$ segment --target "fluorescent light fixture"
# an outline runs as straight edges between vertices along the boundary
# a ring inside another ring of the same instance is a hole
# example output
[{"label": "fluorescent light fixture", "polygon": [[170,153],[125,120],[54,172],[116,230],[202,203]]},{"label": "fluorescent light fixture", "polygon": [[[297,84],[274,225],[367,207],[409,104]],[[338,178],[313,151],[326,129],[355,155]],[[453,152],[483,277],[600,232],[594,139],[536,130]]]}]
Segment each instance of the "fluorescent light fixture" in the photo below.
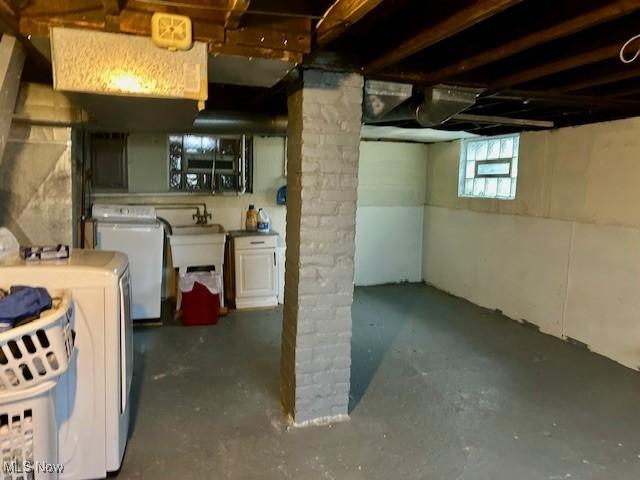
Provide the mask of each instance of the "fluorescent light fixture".
[{"label": "fluorescent light fixture", "polygon": [[156,47],[150,38],[130,35],[85,30],[54,27],[51,33],[51,43],[54,89],[64,91],[114,95],[139,96],[159,98],[192,99],[202,103],[207,99],[208,89],[207,66],[207,44],[202,42],[195,42],[191,49],[183,51],[171,51]]}]

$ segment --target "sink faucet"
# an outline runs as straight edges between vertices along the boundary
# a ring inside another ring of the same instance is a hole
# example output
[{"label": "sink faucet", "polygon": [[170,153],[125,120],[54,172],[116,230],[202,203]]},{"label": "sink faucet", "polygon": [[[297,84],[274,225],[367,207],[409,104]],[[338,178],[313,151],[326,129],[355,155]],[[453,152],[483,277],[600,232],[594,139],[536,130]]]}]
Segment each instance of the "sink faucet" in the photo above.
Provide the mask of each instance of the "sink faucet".
[{"label": "sink faucet", "polygon": [[207,212],[207,211],[206,203],[203,207],[203,212],[201,215],[199,207],[196,207],[196,212],[192,217],[196,222],[197,225],[207,225],[209,219],[213,218],[212,217],[211,213]]}]

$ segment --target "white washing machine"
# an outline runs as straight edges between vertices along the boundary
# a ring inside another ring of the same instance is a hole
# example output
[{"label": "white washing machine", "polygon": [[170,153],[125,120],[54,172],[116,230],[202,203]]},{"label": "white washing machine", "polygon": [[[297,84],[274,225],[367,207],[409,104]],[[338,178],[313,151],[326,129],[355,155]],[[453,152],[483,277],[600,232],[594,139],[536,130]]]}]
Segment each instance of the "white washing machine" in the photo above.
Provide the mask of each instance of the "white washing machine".
[{"label": "white washing machine", "polygon": [[93,204],[92,217],[97,223],[97,231],[96,248],[100,250],[117,251],[125,253],[129,259],[132,294],[132,315],[134,320],[158,319],[161,313],[162,278],[164,235],[164,229],[161,223],[157,220],[155,208],[150,206]]},{"label": "white washing machine", "polygon": [[105,478],[108,472],[120,469],[127,441],[130,419],[129,395],[131,387],[133,358],[128,259],[122,253],[90,250],[72,250],[69,260],[26,262],[19,258],[4,260],[0,265],[0,284],[9,285],[19,284],[45,287],[51,289],[59,288],[70,289],[74,298],[75,317],[73,326],[77,351],[67,373],[60,377],[55,391],[56,417],[59,430],[59,460],[64,466],[63,480],[79,480]]}]

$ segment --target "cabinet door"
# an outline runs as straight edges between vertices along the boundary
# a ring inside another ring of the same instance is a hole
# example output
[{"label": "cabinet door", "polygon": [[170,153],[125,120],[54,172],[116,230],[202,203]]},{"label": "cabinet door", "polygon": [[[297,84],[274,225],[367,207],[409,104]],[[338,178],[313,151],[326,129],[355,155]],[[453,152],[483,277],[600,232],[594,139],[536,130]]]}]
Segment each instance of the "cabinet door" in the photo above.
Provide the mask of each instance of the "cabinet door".
[{"label": "cabinet door", "polygon": [[236,294],[239,298],[277,295],[276,261],[275,250],[271,249],[236,250]]}]

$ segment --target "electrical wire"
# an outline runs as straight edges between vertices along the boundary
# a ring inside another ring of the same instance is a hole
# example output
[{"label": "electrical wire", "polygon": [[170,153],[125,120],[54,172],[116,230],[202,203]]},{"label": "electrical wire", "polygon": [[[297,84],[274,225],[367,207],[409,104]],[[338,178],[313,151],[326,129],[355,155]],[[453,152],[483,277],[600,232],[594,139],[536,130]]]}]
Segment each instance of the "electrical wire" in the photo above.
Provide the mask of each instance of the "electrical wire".
[{"label": "electrical wire", "polygon": [[634,62],[640,55],[640,46],[637,47],[634,55],[630,58],[625,58],[625,51],[629,45],[640,38],[640,34],[638,34],[629,39],[621,48],[619,54],[620,59],[623,63],[628,64]]}]

